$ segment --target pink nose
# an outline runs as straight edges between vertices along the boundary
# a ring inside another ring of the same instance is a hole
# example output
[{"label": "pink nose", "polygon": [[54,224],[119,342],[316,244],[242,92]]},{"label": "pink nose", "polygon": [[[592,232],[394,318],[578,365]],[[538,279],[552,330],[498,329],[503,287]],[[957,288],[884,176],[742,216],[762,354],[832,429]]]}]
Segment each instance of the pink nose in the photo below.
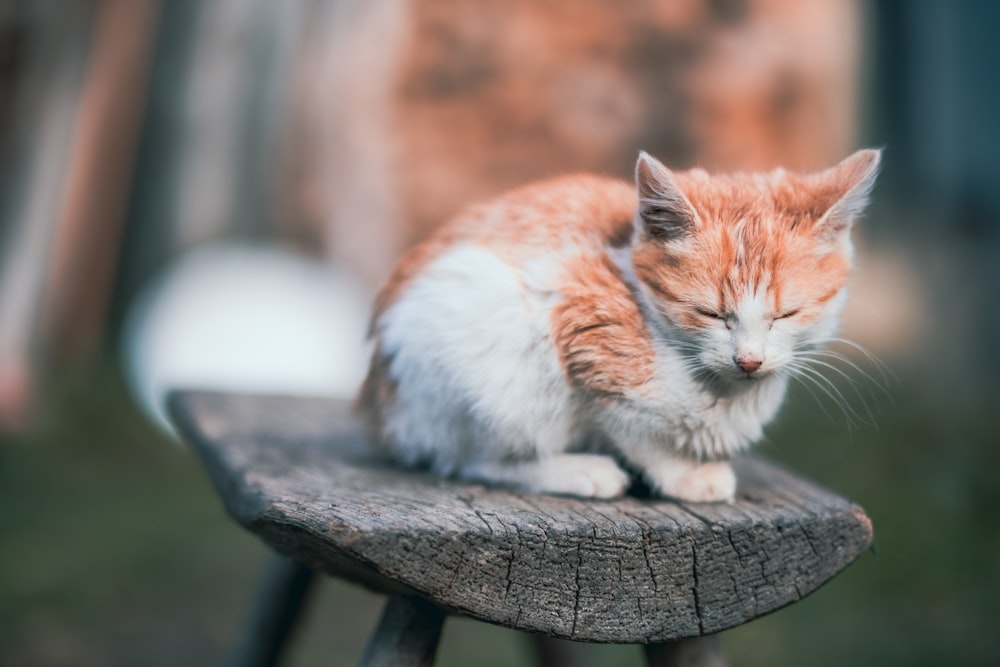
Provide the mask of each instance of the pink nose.
[{"label": "pink nose", "polygon": [[735,362],[740,369],[749,374],[754,372],[760,368],[762,364],[762,360],[751,358],[734,358]]}]

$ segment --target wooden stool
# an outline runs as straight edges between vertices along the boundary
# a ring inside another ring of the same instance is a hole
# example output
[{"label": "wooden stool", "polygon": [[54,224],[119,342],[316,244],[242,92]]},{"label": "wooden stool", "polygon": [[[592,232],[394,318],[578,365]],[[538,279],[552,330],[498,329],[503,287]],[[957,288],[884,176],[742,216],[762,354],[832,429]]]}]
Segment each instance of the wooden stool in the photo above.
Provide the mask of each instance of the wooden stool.
[{"label": "wooden stool", "polygon": [[362,665],[431,665],[445,616],[457,614],[545,636],[592,642],[645,644],[650,665],[726,664],[712,634],[746,622],[802,598],[836,574],[871,545],[871,523],[861,508],[767,463],[750,459],[737,460],[738,498],[734,504],[692,504],[628,497],[610,502],[518,493],[382,467],[369,460],[360,429],[344,404],[326,400],[183,392],[170,397],[171,413],[181,432],[199,453],[231,516],[289,560],[278,563],[268,584],[270,602],[261,608],[239,665],[274,665],[314,570],[349,579],[390,596],[362,660]]}]

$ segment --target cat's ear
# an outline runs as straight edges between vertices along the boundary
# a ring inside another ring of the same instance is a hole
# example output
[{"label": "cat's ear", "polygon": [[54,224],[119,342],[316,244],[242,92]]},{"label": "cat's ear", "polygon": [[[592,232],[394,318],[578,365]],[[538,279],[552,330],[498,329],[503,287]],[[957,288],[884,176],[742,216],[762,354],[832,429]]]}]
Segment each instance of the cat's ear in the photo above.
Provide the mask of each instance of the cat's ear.
[{"label": "cat's ear", "polygon": [[845,236],[854,221],[859,217],[866,207],[878,173],[881,159],[881,151],[876,149],[865,149],[856,152],[836,165],[818,175],[820,190],[833,201],[817,222],[817,230],[831,243]]},{"label": "cat's ear", "polygon": [[697,223],[697,215],[692,205],[680,188],[672,172],[656,159],[643,151],[639,156],[636,167],[636,183],[638,199],[638,216],[637,221],[643,233],[648,237],[663,240],[674,240],[683,238],[693,231]]}]

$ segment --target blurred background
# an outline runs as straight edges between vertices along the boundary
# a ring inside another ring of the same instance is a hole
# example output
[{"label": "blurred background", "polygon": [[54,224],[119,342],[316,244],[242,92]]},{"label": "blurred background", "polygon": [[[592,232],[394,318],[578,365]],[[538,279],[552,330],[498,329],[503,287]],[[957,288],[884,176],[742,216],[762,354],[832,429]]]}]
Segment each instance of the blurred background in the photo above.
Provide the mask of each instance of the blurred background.
[{"label": "blurred background", "polygon": [[[1000,176],[999,4],[986,0],[674,0],[667,2],[408,0],[211,0],[0,0],[0,643],[0,663],[7,665],[130,665],[219,664],[236,642],[269,552],[227,518],[194,457],[156,421],[161,392],[174,385],[349,396],[363,370],[362,340],[368,300],[399,254],[463,204],[533,179],[576,169],[628,177],[640,147],[674,167],[814,169],[834,163],[860,146],[885,146],[884,169],[868,215],[855,231],[860,260],[843,333],[878,358],[845,346],[852,363],[827,394],[799,386],[759,451],[862,503],[874,521],[876,547],[819,592],[792,607],[723,635],[734,665],[1000,665],[1000,517],[1000,395]],[[291,665],[354,665],[377,615],[380,599],[348,584],[324,582],[290,656]],[[516,632],[450,620],[439,652],[440,665],[531,664],[530,644]],[[581,664],[640,665],[636,647],[585,647]]]}]

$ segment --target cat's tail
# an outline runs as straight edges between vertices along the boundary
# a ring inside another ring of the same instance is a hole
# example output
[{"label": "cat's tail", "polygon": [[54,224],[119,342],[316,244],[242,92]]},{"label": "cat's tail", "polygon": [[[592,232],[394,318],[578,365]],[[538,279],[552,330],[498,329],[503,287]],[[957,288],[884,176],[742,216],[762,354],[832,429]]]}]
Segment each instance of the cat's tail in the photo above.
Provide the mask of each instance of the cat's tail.
[{"label": "cat's tail", "polygon": [[127,315],[122,339],[123,369],[132,394],[150,418],[172,434],[164,403],[170,391],[187,389],[328,397],[352,401],[364,377],[369,356],[365,336],[371,294],[345,271],[277,247],[230,244],[202,246],[179,259],[138,296]]}]

